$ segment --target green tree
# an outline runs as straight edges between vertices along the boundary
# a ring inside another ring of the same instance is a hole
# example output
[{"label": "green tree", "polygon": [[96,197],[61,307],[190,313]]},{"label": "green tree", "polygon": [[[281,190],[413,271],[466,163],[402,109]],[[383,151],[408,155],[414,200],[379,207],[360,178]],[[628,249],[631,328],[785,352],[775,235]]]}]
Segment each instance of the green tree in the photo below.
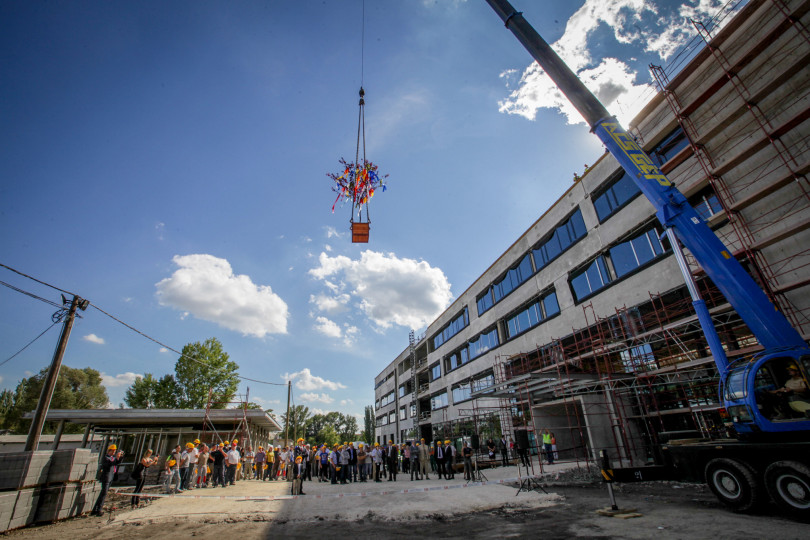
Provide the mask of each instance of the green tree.
[{"label": "green tree", "polygon": [[307,440],[316,439],[318,435],[327,424],[327,419],[326,415],[320,414],[313,414],[307,421],[305,429],[305,434],[304,436]]},{"label": "green tree", "polygon": [[173,376],[169,374],[164,375],[161,379],[156,379],[152,374],[148,373],[141,377],[137,377],[133,384],[125,392],[124,400],[128,407],[145,409],[150,408],[162,409],[169,408],[178,408],[178,399],[177,401],[178,390],[176,382]]},{"label": "green tree", "polygon": [[340,422],[337,428],[339,437],[344,441],[349,442],[354,441],[357,435],[358,429],[358,424],[357,420],[354,416],[341,414]]},{"label": "green tree", "polygon": [[0,426],[4,426],[6,417],[13,411],[14,405],[14,392],[7,389],[0,392]]},{"label": "green tree", "polygon": [[[62,365],[59,373],[50,405],[50,409],[86,409],[103,408],[108,404],[109,400],[106,390],[101,383],[101,377],[98,371],[90,368],[77,369]],[[48,369],[46,368],[34,376],[21,380],[14,392],[13,405],[8,411],[3,421],[3,427],[20,433],[27,432],[30,425],[30,420],[21,418],[24,414],[33,411],[37,406]],[[65,432],[78,432],[82,430],[81,426],[68,423],[65,427]],[[52,431],[51,427],[46,425],[45,430]]]},{"label": "green tree", "polygon": [[215,338],[210,338],[203,343],[198,342],[187,344],[182,351],[183,356],[178,359],[175,368],[175,379],[177,386],[177,400],[179,408],[203,409],[208,405],[209,389],[212,389],[212,408],[225,408],[226,404],[233,399],[238,387],[238,365],[234,362],[229,360],[229,355],[223,351],[222,344]]},{"label": "green tree", "polygon": [[339,436],[335,430],[331,425],[325,425],[315,436],[313,442],[320,444],[326,444],[328,448],[332,448],[336,444],[340,442]]},{"label": "green tree", "polygon": [[364,417],[364,441],[368,444],[372,444],[374,436],[375,430],[375,415],[373,406],[365,406]]},{"label": "green tree", "polygon": [[[282,415],[282,429],[280,437],[284,438],[286,432],[289,440],[295,441],[296,438],[304,436],[307,422],[310,417],[310,413],[308,407],[301,405],[295,405],[290,407],[289,412],[289,424],[288,423],[288,416],[286,412]],[[289,431],[287,431],[288,425],[289,425]]]}]

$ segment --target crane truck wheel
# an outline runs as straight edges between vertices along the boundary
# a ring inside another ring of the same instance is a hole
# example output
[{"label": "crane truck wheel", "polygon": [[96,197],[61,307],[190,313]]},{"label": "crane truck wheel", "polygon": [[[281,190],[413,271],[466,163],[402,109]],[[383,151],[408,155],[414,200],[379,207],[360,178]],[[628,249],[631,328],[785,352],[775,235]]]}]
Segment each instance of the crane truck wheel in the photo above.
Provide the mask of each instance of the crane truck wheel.
[{"label": "crane truck wheel", "polygon": [[736,512],[746,512],[757,506],[761,499],[762,491],[755,474],[747,464],[735,460],[723,458],[716,458],[708,462],[705,469],[705,476],[707,484],[719,500]]},{"label": "crane truck wheel", "polygon": [[791,515],[805,520],[810,519],[810,468],[800,463],[792,461],[778,461],[769,465],[765,472],[765,482],[769,495],[783,511]]}]

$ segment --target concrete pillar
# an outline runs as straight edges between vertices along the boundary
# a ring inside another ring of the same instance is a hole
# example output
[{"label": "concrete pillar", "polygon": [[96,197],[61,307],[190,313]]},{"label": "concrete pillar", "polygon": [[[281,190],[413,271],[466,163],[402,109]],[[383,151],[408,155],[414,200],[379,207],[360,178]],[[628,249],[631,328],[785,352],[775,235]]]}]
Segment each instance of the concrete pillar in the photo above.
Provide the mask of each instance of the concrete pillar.
[{"label": "concrete pillar", "polygon": [[89,422],[86,426],[83,436],[81,444],[81,448],[86,448],[88,444],[88,441],[92,426]]},{"label": "concrete pillar", "polygon": [[65,423],[65,419],[59,421],[53,441],[52,450],[57,450],[63,431]]}]

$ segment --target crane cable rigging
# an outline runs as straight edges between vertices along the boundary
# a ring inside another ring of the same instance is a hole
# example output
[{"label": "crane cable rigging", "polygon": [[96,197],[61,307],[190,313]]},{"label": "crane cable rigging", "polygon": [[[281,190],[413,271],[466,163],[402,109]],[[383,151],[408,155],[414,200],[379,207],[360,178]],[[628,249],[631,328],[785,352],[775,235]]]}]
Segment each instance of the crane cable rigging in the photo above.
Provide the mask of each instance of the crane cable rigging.
[{"label": "crane cable rigging", "polygon": [[[335,182],[331,189],[338,194],[332,206],[333,214],[336,205],[342,198],[344,203],[351,202],[352,207],[350,221],[353,243],[368,243],[370,221],[368,204],[377,189],[387,190],[384,181],[387,175],[382,176],[377,173],[378,167],[367,160],[366,151],[365,124],[364,59],[365,25],[365,6],[363,1],[363,12],[361,24],[361,80],[357,130],[355,161],[348,164],[345,159],[341,158],[342,172],[326,174]],[[365,206],[365,222],[363,214],[363,206]]]}]

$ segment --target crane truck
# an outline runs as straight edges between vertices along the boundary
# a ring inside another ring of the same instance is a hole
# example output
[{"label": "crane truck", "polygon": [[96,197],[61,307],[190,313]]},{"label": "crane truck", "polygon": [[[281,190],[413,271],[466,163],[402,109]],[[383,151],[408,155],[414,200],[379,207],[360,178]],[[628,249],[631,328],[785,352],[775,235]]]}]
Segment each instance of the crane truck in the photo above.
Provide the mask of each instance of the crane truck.
[{"label": "crane truck", "polygon": [[[670,441],[661,445],[659,454],[671,478],[706,482],[718,499],[735,511],[745,513],[769,497],[784,511],[802,519],[810,518],[810,398],[801,399],[801,388],[806,393],[810,364],[810,350],[806,342],[688,202],[686,198],[660,170],[634,139],[606,109],[526,20],[507,0],[486,0],[521,43],[583,116],[591,129],[652,204],[672,246],[719,374],[719,398],[733,426],[734,438]],[[705,304],[701,299],[677,241],[686,247],[750,329],[763,348],[761,352],[729,363]]]}]

